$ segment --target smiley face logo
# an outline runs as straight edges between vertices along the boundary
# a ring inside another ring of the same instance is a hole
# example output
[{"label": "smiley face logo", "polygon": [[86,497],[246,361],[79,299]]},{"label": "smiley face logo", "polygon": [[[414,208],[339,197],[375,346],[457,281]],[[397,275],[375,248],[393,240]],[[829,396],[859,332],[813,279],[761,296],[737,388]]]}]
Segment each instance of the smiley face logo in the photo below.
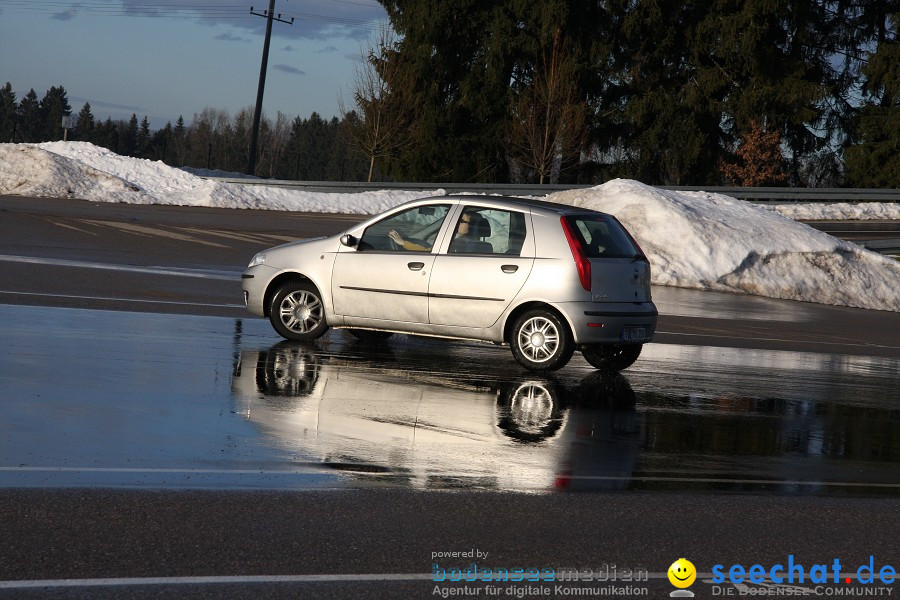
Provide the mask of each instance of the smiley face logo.
[{"label": "smiley face logo", "polygon": [[670,567],[667,573],[670,583],[677,588],[686,588],[693,584],[696,578],[697,572],[693,564],[684,558],[678,558]]}]

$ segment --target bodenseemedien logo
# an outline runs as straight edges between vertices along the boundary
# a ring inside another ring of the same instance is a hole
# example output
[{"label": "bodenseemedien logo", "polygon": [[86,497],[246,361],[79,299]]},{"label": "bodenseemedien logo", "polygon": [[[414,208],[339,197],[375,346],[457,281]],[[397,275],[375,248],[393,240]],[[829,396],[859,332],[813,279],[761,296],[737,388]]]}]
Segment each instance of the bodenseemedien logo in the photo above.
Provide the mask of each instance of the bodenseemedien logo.
[{"label": "bodenseemedien logo", "polygon": [[690,587],[694,582],[697,576],[697,572],[693,564],[685,558],[678,558],[669,568],[667,572],[668,578],[671,584],[678,589],[670,593],[670,597],[677,598],[691,598],[695,595],[686,588]]}]

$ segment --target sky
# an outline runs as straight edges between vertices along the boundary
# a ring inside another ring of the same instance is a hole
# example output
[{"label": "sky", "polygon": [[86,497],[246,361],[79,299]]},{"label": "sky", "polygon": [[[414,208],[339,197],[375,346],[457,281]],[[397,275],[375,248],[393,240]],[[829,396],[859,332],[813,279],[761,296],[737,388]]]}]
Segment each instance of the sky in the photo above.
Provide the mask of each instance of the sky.
[{"label": "sky", "polygon": [[[592,188],[563,191],[546,196],[547,200],[614,214],[637,240],[651,263],[653,284],[728,292],[880,310],[900,311],[900,262],[838,239],[785,216],[775,210],[719,194],[665,190],[630,180],[616,179]],[[227,183],[205,179],[155,161],[122,156],[85,142],[51,142],[40,144],[0,144],[0,194],[41,197],[68,197],[90,201],[340,213],[376,214],[410,200],[436,195],[435,191],[408,191],[386,190],[358,193],[317,193],[271,186]],[[819,207],[818,218],[860,217],[861,211],[847,210],[845,205],[829,205]],[[900,218],[900,202],[885,207],[884,218]]]},{"label": "sky", "polygon": [[[148,117],[152,129],[160,128],[182,115],[188,125],[206,106],[233,114],[256,103],[266,19],[250,13],[251,5],[258,14],[269,8],[267,0],[204,0],[151,2],[94,0],[73,3],[57,0],[0,0],[0,86],[10,81],[18,101],[32,88],[41,99],[51,86],[64,86],[74,114],[88,101],[96,120]],[[342,93],[349,98],[348,88],[362,50],[388,21],[383,8],[374,0],[276,0],[274,12],[294,24],[273,22],[264,100],[264,113],[273,118],[277,112],[307,118],[314,111],[326,118],[339,115],[338,98]]]}]

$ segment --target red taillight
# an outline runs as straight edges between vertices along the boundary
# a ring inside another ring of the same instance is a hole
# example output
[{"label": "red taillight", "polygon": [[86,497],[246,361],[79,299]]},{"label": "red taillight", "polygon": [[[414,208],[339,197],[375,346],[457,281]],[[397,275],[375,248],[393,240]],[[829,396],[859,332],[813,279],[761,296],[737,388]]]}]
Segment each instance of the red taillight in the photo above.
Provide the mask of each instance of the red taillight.
[{"label": "red taillight", "polygon": [[591,291],[591,281],[592,277],[591,270],[591,264],[581,244],[566,217],[561,217],[560,221],[564,231],[574,259],[581,283],[583,287],[586,291]]}]

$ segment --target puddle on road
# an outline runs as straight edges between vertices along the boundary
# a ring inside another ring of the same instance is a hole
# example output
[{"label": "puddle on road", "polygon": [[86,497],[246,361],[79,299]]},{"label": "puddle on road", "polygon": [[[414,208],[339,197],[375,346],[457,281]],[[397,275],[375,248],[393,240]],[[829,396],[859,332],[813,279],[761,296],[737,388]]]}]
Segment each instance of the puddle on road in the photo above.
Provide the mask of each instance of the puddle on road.
[{"label": "puddle on road", "polygon": [[470,488],[508,490],[636,489],[762,491],[805,494],[897,494],[900,490],[897,472],[900,455],[900,361],[797,353],[662,345],[650,346],[636,367],[619,376],[604,376],[576,362],[551,377],[506,370],[504,351],[482,346],[399,339],[374,348],[337,335],[312,345],[282,342],[263,350],[244,350],[232,384],[239,412],[282,448],[365,481],[422,488]]},{"label": "puddle on road", "polygon": [[618,377],[601,377],[577,355],[569,366],[550,377],[523,373],[504,347],[396,336],[384,344],[364,344],[337,330],[310,346],[277,341],[266,321],[0,305],[0,395],[4,412],[0,424],[0,487],[91,486],[249,488],[293,488],[384,485],[431,489],[486,489],[536,492],[590,490],[701,490],[820,494],[897,494],[900,489],[900,359],[650,344],[636,365]]}]

